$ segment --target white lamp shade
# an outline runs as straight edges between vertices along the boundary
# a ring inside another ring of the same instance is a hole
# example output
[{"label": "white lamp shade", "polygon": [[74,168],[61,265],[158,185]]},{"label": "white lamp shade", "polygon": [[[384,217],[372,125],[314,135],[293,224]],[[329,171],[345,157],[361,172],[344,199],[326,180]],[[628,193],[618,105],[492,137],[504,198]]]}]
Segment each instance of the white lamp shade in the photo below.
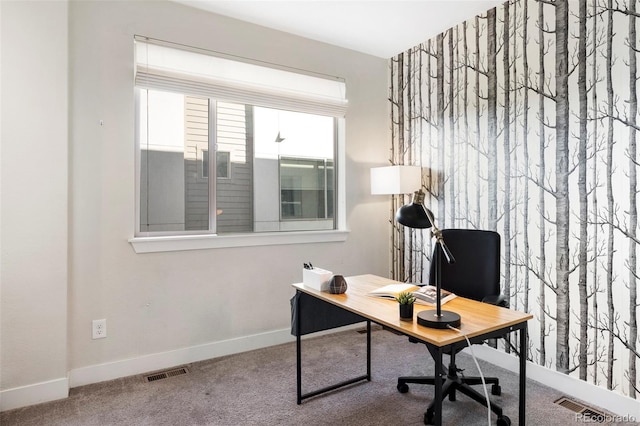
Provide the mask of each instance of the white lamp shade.
[{"label": "white lamp shade", "polygon": [[421,188],[421,176],[422,168],[419,166],[396,165],[396,166],[379,167],[370,169],[371,177],[371,194],[409,194]]}]

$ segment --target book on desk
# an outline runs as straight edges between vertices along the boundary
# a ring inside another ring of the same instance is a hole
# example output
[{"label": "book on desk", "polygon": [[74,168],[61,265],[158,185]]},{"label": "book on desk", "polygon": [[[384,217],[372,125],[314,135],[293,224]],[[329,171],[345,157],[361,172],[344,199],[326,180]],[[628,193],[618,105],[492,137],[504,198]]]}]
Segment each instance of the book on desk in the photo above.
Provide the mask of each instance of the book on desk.
[{"label": "book on desk", "polygon": [[[408,283],[395,283],[393,284],[386,285],[368,293],[370,296],[394,299],[402,292],[409,292],[413,294],[416,299],[415,303],[433,306],[436,306],[437,290],[435,286],[427,285],[420,285]],[[444,304],[456,297],[454,293],[441,289],[441,304]]]}]

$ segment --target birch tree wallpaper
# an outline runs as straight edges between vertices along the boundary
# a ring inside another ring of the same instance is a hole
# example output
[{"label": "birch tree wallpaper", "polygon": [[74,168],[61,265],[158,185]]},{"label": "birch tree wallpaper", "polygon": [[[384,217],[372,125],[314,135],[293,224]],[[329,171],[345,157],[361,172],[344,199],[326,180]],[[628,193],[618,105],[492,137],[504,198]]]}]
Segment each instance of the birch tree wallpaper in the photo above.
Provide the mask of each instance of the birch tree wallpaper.
[{"label": "birch tree wallpaper", "polygon": [[[434,212],[439,228],[469,228],[495,230],[502,236],[502,285],[513,309],[531,312],[528,348],[518,348],[515,339],[501,347],[506,352],[525,350],[531,361],[637,399],[639,350],[637,289],[640,271],[638,263],[638,176],[639,160],[635,141],[639,128],[637,91],[638,69],[638,38],[636,27],[640,12],[635,0],[514,0],[459,25],[391,59],[390,97],[392,120],[391,164],[407,164],[423,166],[423,189],[427,194],[426,206]],[[429,232],[404,228],[393,222],[393,277],[405,281],[425,281],[432,248]],[[400,195],[393,200],[392,211],[411,200]]]}]

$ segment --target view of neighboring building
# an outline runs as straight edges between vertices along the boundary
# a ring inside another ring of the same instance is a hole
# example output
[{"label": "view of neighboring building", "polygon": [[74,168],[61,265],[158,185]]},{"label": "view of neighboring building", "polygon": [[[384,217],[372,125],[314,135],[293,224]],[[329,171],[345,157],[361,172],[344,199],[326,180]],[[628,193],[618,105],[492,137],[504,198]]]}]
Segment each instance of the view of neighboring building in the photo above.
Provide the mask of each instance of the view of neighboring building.
[{"label": "view of neighboring building", "polygon": [[[151,90],[140,90],[139,102],[140,126],[140,232],[214,231],[219,234],[297,230],[334,229],[334,215],[335,178],[334,173],[335,122],[333,118],[218,101],[197,97]],[[214,225],[209,223],[212,207],[216,212]],[[212,174],[216,177],[214,188],[210,188]],[[215,129],[215,138],[209,138],[210,129]]]}]

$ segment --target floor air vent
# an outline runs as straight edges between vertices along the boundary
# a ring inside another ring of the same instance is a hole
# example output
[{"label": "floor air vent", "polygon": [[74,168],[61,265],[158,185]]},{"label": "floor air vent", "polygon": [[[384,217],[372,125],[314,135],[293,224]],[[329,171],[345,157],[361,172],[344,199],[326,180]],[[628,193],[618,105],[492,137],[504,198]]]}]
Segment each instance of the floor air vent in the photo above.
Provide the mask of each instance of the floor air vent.
[{"label": "floor air vent", "polygon": [[602,419],[605,417],[603,412],[600,411],[587,406],[579,402],[570,399],[566,397],[563,397],[555,401],[555,403],[572,411],[576,413],[581,414],[588,417],[593,421],[597,421],[597,419]]},{"label": "floor air vent", "polygon": [[175,368],[170,370],[166,370],[152,373],[144,376],[145,382],[151,382],[176,376],[186,374],[190,371],[185,367]]}]

